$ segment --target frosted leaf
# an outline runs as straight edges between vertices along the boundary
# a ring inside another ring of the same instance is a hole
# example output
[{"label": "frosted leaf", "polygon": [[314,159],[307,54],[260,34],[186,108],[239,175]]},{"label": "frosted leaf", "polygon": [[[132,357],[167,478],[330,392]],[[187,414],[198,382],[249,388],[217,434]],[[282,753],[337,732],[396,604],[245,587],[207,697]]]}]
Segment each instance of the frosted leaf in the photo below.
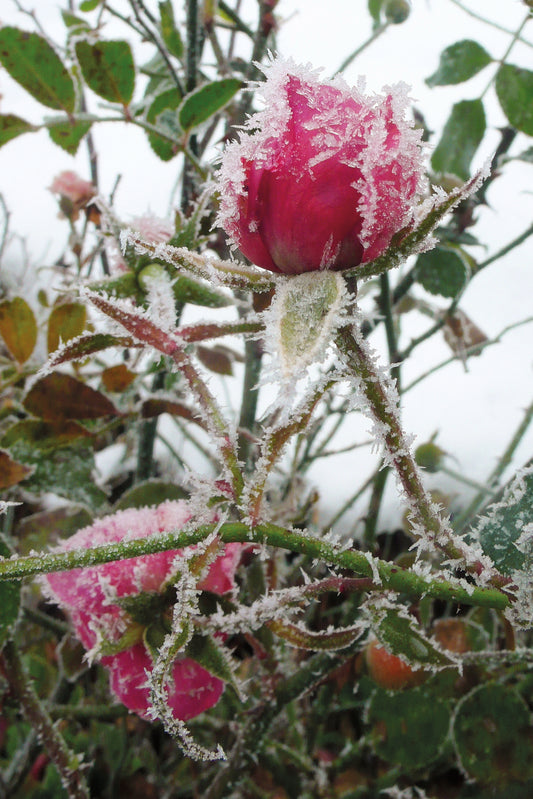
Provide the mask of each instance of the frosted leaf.
[{"label": "frosted leaf", "polygon": [[438,671],[452,666],[462,668],[461,660],[456,655],[445,649],[436,641],[426,635],[414,617],[408,613],[406,608],[393,602],[386,593],[379,596],[372,595],[365,600],[363,607],[364,615],[369,621],[378,640],[386,649],[406,662],[414,669],[428,669]]},{"label": "frosted leaf", "polygon": [[265,326],[265,347],[272,357],[280,361],[283,378],[288,381],[300,376],[308,365],[322,359],[324,353],[331,340],[336,327],[341,323],[348,297],[345,282],[338,273],[325,271],[318,273],[306,273],[292,277],[280,283],[269,309],[262,314]]},{"label": "frosted leaf", "polygon": [[168,244],[158,244],[147,240],[134,231],[127,229],[120,232],[121,247],[133,246],[138,253],[152,256],[155,259],[160,259],[182,271],[194,278],[199,278],[208,282],[211,286],[237,288],[252,288],[257,291],[269,291],[273,285],[273,281],[270,276],[266,276],[263,270],[255,267],[213,257],[205,253],[198,253],[183,247],[178,247]]}]

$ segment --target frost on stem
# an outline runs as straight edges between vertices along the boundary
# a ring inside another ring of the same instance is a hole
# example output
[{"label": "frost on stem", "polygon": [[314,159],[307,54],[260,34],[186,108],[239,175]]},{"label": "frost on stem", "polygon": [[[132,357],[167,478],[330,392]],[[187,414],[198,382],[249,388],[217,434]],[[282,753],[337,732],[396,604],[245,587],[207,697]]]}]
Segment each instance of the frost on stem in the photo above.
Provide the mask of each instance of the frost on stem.
[{"label": "frost on stem", "polygon": [[342,360],[341,372],[353,383],[357,405],[373,422],[373,433],[377,447],[384,452],[384,461],[393,467],[400,488],[407,502],[411,518],[412,530],[417,539],[415,544],[419,557],[424,551],[435,552],[439,550],[447,555],[446,565],[456,568],[467,569],[481,585],[501,581],[501,575],[497,572],[491,559],[483,553],[480,547],[455,535],[449,523],[442,515],[441,508],[433,502],[423,485],[420,472],[410,450],[410,440],[404,433],[400,423],[397,391],[388,373],[376,363],[375,355],[361,333],[361,324],[357,320],[353,328],[344,328],[337,338]]}]

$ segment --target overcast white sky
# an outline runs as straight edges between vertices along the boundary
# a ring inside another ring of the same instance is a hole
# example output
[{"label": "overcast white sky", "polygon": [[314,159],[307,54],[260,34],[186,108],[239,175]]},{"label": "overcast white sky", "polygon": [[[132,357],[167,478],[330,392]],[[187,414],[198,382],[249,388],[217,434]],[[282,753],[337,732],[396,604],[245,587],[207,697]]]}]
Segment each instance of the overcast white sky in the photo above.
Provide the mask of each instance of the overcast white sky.
[{"label": "overcast white sky", "polygon": [[[489,473],[532,398],[532,325],[511,332],[502,343],[488,349],[481,358],[470,359],[468,374],[458,362],[444,369],[405,397],[406,428],[417,433],[418,442],[440,429],[439,444],[458,459],[454,465],[480,481]],[[354,82],[360,74],[366,75],[369,90],[402,80],[412,85],[412,95],[432,130],[440,131],[455,100],[479,97],[496,69],[492,65],[465,85],[429,90],[423,80],[435,70],[442,48],[461,39],[476,38],[495,59],[503,57],[512,36],[472,18],[450,0],[414,0],[411,16],[404,24],[392,27],[345,71],[347,82]],[[51,261],[63,249],[66,231],[47,187],[58,172],[70,168],[89,178],[87,155],[83,144],[74,159],[55,146],[44,131],[20,137],[0,149],[0,190],[11,212],[11,230],[26,237],[30,253],[42,263]],[[281,54],[324,68],[326,76],[335,73],[346,56],[368,38],[371,28],[365,0],[280,0],[277,11],[282,19],[278,42]],[[115,201],[124,220],[149,210],[164,216],[179,169],[179,159],[165,165],[151,154],[142,132],[125,125],[106,125],[95,131],[104,194],[110,190],[118,174],[122,175]],[[533,238],[475,278],[461,305],[488,336],[495,336],[504,326],[533,314]],[[532,166],[517,162],[506,167],[506,176],[494,185],[489,196],[491,207],[483,210],[475,233],[494,251],[529,226],[533,218]],[[365,477],[365,462],[347,456],[335,470],[326,469],[320,478],[324,500],[351,492]],[[521,0],[464,0],[471,10],[515,31],[528,11]],[[14,84],[4,71],[0,71],[0,112],[18,114],[36,123],[42,119],[43,109]],[[490,132],[474,163],[481,165],[499,141],[497,128],[506,122],[491,89],[485,97]],[[449,354],[445,345],[432,343],[419,349],[417,357],[404,368],[405,383]],[[64,3],[48,0],[30,3],[53,38],[64,36],[60,10]],[[3,0],[0,22],[30,29],[31,21],[15,10],[15,3]],[[517,42],[509,61],[533,68],[533,49]],[[519,464],[533,455],[533,431],[529,432],[516,457]],[[243,0],[244,16],[252,23],[256,15],[256,0]],[[519,152],[532,144],[529,138],[519,135],[512,152]],[[15,247],[11,252],[10,267],[17,270],[21,263]],[[524,36],[533,42],[533,21],[524,29]],[[446,482],[455,491],[459,484]],[[472,251],[482,260],[485,253]]]}]

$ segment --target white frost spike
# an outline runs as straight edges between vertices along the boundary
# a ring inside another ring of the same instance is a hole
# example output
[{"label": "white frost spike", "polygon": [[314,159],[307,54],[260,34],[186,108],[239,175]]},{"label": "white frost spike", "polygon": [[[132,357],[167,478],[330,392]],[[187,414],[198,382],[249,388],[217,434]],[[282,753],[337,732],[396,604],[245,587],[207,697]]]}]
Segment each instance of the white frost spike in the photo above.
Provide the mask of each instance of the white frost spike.
[{"label": "white frost spike", "polygon": [[307,366],[322,358],[336,328],[340,324],[346,305],[348,296],[342,276],[338,272],[324,271],[306,273],[291,277],[288,281],[280,282],[274,299],[270,307],[263,315],[266,332],[265,343],[267,351],[275,358],[279,355],[283,377],[291,379],[300,376]]},{"label": "white frost spike", "polygon": [[139,275],[139,281],[143,287],[147,292],[150,318],[156,323],[158,323],[166,329],[171,330],[175,328],[176,322],[176,312],[171,278],[163,268],[157,264],[151,264],[144,268]]}]

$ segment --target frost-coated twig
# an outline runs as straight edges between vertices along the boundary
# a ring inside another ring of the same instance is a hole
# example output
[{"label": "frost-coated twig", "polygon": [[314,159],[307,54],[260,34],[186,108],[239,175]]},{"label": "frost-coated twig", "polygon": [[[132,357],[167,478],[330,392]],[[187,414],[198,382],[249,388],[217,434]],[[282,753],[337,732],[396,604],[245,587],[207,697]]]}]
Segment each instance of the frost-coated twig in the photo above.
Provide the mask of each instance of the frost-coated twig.
[{"label": "frost-coated twig", "polygon": [[448,558],[458,566],[498,587],[504,586],[508,581],[493,568],[490,560],[477,548],[467,544],[455,535],[450,525],[441,515],[422,483],[420,473],[410,450],[409,442],[402,429],[397,408],[397,399],[379,371],[371,356],[368,346],[356,329],[346,326],[337,333],[337,344],[345,356],[347,369],[351,370],[368,405],[369,412],[380,433],[389,459],[395,470],[409,505],[414,523],[414,532],[423,548],[438,549],[446,554]]},{"label": "frost-coated twig", "polygon": [[67,792],[70,799],[89,799],[90,794],[85,779],[80,771],[81,757],[70,751],[47,711],[43,707],[27,674],[16,645],[13,641],[9,641],[5,644],[1,658],[4,666],[5,674],[13,694],[19,700],[22,711],[31,728],[36,731],[58,771],[63,785]]},{"label": "frost-coated twig", "polygon": [[179,339],[158,326],[146,315],[137,310],[125,305],[120,305],[94,292],[87,292],[87,296],[100,310],[119,323],[139,340],[171,358],[187,382],[215,439],[219,444],[220,455],[228,473],[236,499],[240,497],[244,483],[231,431],[214,397],[187,354],[180,344]]},{"label": "frost-coated twig", "polygon": [[265,701],[254,713],[241,733],[229,755],[227,764],[221,767],[208,789],[203,795],[203,799],[220,799],[227,795],[226,790],[228,786],[238,780],[243,773],[243,766],[260,751],[263,739],[274,720],[289,704],[317,686],[352,654],[352,648],[348,647],[336,656],[326,653],[319,653],[301,664],[296,672],[287,679],[282,678],[271,696],[265,697]]},{"label": "frost-coated twig", "polygon": [[495,588],[483,588],[465,585],[457,581],[446,580],[440,575],[434,578],[409,570],[404,570],[393,563],[373,558],[358,550],[345,549],[323,537],[318,539],[305,532],[288,529],[272,524],[261,524],[252,530],[249,525],[239,522],[228,522],[219,526],[213,524],[203,525],[196,528],[162,533],[145,538],[133,539],[91,548],[0,559],[0,580],[14,580],[40,574],[86,567],[196,545],[217,530],[222,542],[259,543],[305,555],[320,562],[348,570],[362,577],[371,577],[384,591],[391,590],[413,597],[427,596],[474,606],[490,607],[500,610],[506,609],[511,603],[510,596]]}]

